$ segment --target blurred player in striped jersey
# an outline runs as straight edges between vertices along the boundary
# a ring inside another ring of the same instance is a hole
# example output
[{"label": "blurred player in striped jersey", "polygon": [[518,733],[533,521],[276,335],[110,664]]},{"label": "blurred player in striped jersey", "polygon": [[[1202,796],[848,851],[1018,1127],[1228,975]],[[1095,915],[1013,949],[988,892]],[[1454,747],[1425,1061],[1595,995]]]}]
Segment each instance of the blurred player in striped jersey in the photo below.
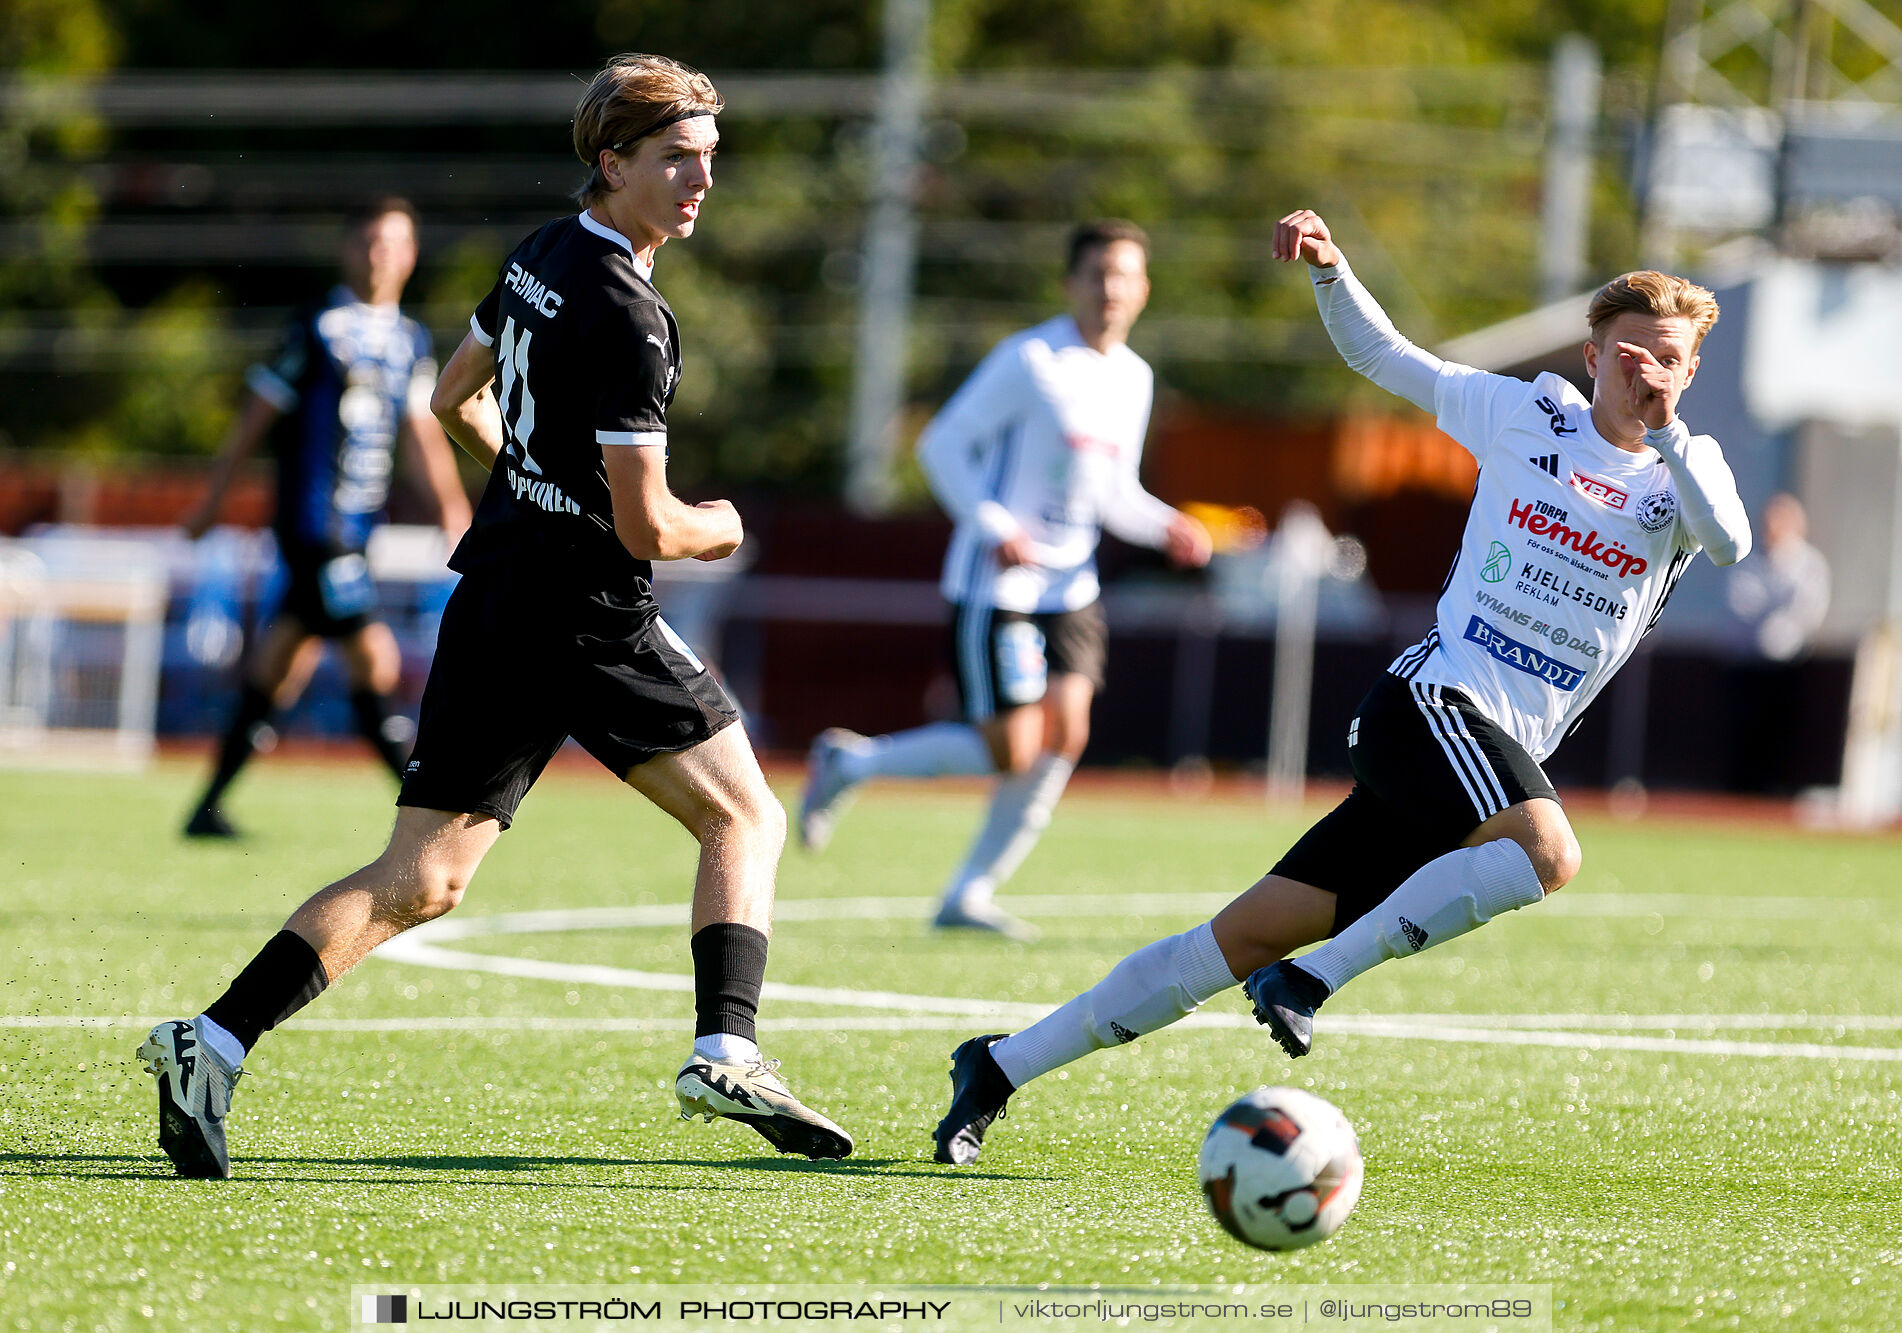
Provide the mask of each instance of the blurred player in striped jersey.
[{"label": "blurred player in striped jersey", "polygon": [[1152,402],[1153,373],[1126,341],[1149,296],[1147,237],[1134,223],[1111,219],[1082,225],[1071,236],[1065,275],[1071,312],[1007,338],[989,354],[921,435],[918,455],[935,495],[955,524],[940,587],[952,606],[951,651],[964,718],[870,739],[839,728],[823,733],[813,745],[799,823],[800,840],[814,852],[825,848],[847,793],[869,778],[998,774],[985,824],[943,894],[935,925],[1032,938],[1033,928],[997,908],[992,896],[1035,846],[1087,742],[1091,701],[1103,684],[1107,639],[1094,556],[1101,531],[1164,551],[1177,566],[1200,567],[1210,559],[1210,537],[1201,522],[1146,493],[1137,475]]},{"label": "blurred player in striped jersey", "polygon": [[[1401,337],[1349,267],[1320,216],[1303,209],[1279,221],[1274,252],[1284,262],[1304,259],[1326,330],[1349,366],[1426,411],[1481,464],[1472,507],[1429,634],[1390,664],[1361,703],[1345,737],[1356,786],[1260,880],[1205,924],[1138,949],[1094,986],[1021,1033],[971,1038],[952,1054],[953,1102],[934,1134],[937,1160],[962,1165],[977,1160],[985,1132],[1018,1088],[1092,1051],[1129,1042],[1174,1022],[1241,981],[1256,1016],[1290,1058],[1310,1052],[1315,1011],[1351,979],[1389,959],[1410,957],[1541,899],[1575,877],[1583,855],[1542,763],[1657,622],[1676,583],[1698,550],[1726,567],[1748,554],[1752,535],[1732,475],[1714,438],[1690,434],[1676,407],[1699,367],[1698,347],[1720,313],[1712,293],[1681,278],[1649,271],[1626,274],[1605,285],[1590,302],[1583,364],[1596,383],[1590,399],[1550,372],[1530,383],[1441,360]],[[1320,939],[1324,945],[1290,962],[1288,954]]]},{"label": "blurred player in striped jersey", "polygon": [[325,641],[336,645],[346,662],[356,728],[394,775],[400,778],[413,728],[391,705],[402,667],[397,642],[375,613],[375,592],[365,555],[370,535],[382,520],[399,446],[433,493],[450,544],[469,526],[471,512],[448,441],[427,406],[437,375],[429,333],[397,304],[419,258],[415,214],[407,200],[383,195],[361,206],[351,217],[342,257],[343,280],[320,305],[296,316],[271,362],[250,368],[245,402],[224,443],[205,497],[183,526],[194,539],[210,528],[240,464],[268,438],[273,439],[277,476],[274,530],[287,580],[285,591],[246,664],[241,693],[219,748],[214,772],[184,830],[191,837],[230,838],[237,834],[220,807],[224,792],[269,735],[274,717],[294,704],[311,677]]}]

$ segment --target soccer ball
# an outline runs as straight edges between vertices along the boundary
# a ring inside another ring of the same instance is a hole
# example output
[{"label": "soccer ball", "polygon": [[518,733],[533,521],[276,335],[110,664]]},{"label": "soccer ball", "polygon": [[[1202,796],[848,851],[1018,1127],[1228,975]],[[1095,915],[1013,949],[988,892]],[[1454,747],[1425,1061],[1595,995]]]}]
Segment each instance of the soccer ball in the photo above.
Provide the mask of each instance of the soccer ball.
[{"label": "soccer ball", "polygon": [[1211,1124],[1199,1157],[1199,1172],[1206,1200],[1217,1221],[1235,1238],[1257,1248],[1278,1251],[1303,1248],[1328,1238],[1340,1228],[1355,1205],[1362,1189],[1364,1167],[1355,1131],[1339,1109],[1315,1095],[1289,1087],[1260,1088],[1233,1103]]}]

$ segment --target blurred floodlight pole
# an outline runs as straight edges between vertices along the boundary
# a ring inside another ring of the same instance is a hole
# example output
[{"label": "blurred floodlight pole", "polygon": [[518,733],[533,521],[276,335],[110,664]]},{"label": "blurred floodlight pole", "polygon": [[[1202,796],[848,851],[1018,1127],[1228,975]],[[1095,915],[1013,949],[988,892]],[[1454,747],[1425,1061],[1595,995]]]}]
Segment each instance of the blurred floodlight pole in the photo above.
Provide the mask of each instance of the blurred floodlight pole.
[{"label": "blurred floodlight pole", "polygon": [[1544,302],[1556,301],[1581,289],[1587,273],[1594,134],[1598,117],[1601,80],[1600,60],[1596,45],[1580,34],[1565,34],[1555,44],[1551,70],[1551,126],[1546,159],[1542,214],[1542,255],[1541,294]]},{"label": "blurred floodlight pole", "polygon": [[904,398],[909,315],[916,258],[915,194],[924,108],[927,94],[930,0],[884,0],[884,62],[874,129],[872,190],[860,265],[860,311],[844,496],[851,509],[864,515],[885,512],[893,497],[891,466],[895,430]]},{"label": "blurred floodlight pole", "polygon": [[1327,568],[1334,541],[1315,508],[1305,501],[1294,501],[1285,509],[1272,541],[1276,608],[1267,764],[1267,793],[1270,801],[1299,801],[1304,795],[1320,580]]}]

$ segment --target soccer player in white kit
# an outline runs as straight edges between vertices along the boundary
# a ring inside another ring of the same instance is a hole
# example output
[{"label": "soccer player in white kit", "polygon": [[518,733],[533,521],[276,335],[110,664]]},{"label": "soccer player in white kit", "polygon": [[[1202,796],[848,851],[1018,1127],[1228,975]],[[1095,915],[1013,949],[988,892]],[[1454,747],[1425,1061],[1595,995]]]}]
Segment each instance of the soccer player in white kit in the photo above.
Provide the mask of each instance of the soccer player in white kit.
[{"label": "soccer player in white kit", "polygon": [[1131,222],[1112,220],[1081,225],[1071,236],[1065,282],[1072,311],[1003,340],[983,361],[920,436],[918,456],[938,500],[956,524],[940,586],[953,611],[952,654],[966,722],[941,722],[873,739],[835,728],[814,741],[798,827],[803,844],[817,852],[828,842],[845,795],[867,778],[999,774],[985,824],[943,893],[935,925],[1033,937],[1033,929],[997,908],[992,895],[1035,846],[1087,741],[1091,701],[1104,682],[1106,639],[1094,556],[1101,530],[1164,551],[1178,567],[1207,564],[1211,541],[1202,524],[1145,492],[1137,474],[1152,403],[1153,373],[1125,341],[1148,298],[1147,237]]},{"label": "soccer player in white kit", "polygon": [[[1424,409],[1481,464],[1464,536],[1428,636],[1394,661],[1362,702],[1346,736],[1356,786],[1262,879],[1204,925],[1137,950],[1092,988],[1017,1035],[972,1038],[953,1053],[953,1104],[935,1134],[938,1161],[975,1162],[985,1132],[1016,1088],[1097,1048],[1125,1043],[1176,1021],[1243,978],[1256,1015],[1291,1058],[1309,1052],[1314,1011],[1341,986],[1384,960],[1416,954],[1553,893],[1577,874],[1582,852],[1540,763],[1653,627],[1684,568],[1700,548],[1721,566],[1743,559],[1751,542],[1744,510],[1716,440],[1690,434],[1675,406],[1698,369],[1698,345],[1719,314],[1708,290],[1656,271],[1626,274],[1601,288],[1589,307],[1585,363],[1596,384],[1590,401],[1550,372],[1530,383],[1442,361],[1405,340],[1357,280],[1318,215],[1304,209],[1279,221],[1275,257],[1306,260],[1324,324],[1351,367]],[[1291,951],[1323,938],[1328,943],[1290,963]]]}]

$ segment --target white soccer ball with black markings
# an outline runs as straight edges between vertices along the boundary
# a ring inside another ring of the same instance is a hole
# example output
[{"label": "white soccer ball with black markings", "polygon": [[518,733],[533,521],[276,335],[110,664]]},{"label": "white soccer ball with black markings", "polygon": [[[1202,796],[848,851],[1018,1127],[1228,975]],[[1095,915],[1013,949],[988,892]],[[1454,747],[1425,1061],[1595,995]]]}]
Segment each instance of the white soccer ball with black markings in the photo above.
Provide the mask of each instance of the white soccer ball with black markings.
[{"label": "white soccer ball with black markings", "polygon": [[1275,1252],[1302,1248],[1318,1243],[1338,1231],[1358,1201],[1365,1171],[1355,1131],[1341,1111],[1326,1100],[1296,1088],[1276,1087],[1252,1091],[1222,1112],[1209,1129],[1199,1157],[1199,1172],[1205,1197],[1214,1216],[1231,1235],[1251,1246]]}]

